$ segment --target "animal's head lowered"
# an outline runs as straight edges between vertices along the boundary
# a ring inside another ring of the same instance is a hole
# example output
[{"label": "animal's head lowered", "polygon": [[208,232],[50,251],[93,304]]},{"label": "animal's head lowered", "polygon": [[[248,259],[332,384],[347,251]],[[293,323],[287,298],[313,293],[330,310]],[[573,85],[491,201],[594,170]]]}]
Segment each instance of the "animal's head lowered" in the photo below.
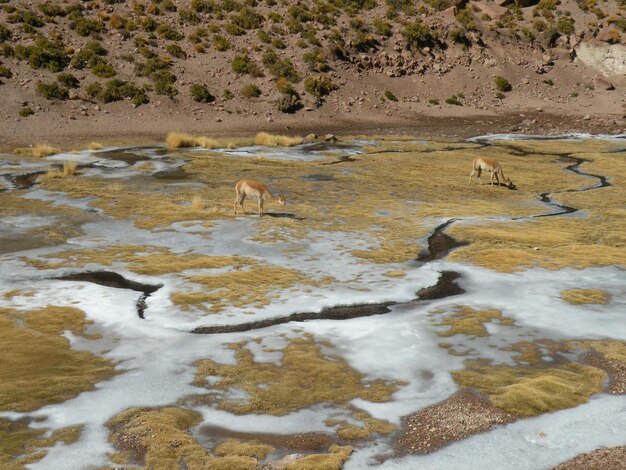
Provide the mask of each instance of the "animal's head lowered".
[{"label": "animal's head lowered", "polygon": [[516,185],[508,178],[505,178],[505,183],[508,189],[516,189]]},{"label": "animal's head lowered", "polygon": [[287,205],[286,204],[286,199],[284,195],[283,194],[279,194],[278,199],[278,203],[283,206]]}]

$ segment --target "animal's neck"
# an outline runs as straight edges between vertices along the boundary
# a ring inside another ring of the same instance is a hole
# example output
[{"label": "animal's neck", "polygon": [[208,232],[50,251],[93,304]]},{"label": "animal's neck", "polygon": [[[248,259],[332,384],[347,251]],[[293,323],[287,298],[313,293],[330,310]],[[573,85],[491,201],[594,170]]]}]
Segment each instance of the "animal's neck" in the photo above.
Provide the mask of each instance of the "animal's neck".
[{"label": "animal's neck", "polygon": [[267,196],[267,198],[271,200],[271,201],[275,201],[277,199],[268,188],[264,188],[264,190]]}]

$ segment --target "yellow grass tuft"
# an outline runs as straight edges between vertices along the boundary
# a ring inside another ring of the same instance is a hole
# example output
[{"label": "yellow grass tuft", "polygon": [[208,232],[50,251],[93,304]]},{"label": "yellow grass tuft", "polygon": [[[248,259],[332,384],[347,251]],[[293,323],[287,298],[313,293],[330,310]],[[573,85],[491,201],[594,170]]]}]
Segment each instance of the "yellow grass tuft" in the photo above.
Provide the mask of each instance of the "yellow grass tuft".
[{"label": "yellow grass tuft", "polygon": [[495,365],[483,360],[469,360],[465,362],[466,369],[453,372],[453,378],[459,385],[474,388],[488,395],[494,405],[517,416],[533,416],[548,412],[574,407],[586,402],[592,394],[600,392],[607,376],[604,372],[594,367],[572,363],[556,368],[531,368],[519,366]]},{"label": "yellow grass tuft", "polygon": [[62,152],[59,148],[56,148],[46,144],[39,144],[33,147],[18,148],[14,150],[14,153],[20,155],[25,155],[41,158]]},{"label": "yellow grass tuft", "polygon": [[77,164],[75,161],[66,161],[63,166],[63,176],[67,177],[75,175]]},{"label": "yellow grass tuft", "polygon": [[204,209],[204,202],[201,196],[197,195],[195,196],[194,196],[191,202],[191,209],[199,211]]},{"label": "yellow grass tuft", "polygon": [[576,289],[571,289],[561,292],[560,298],[572,304],[578,305],[589,304],[607,304],[610,299],[610,294],[604,290],[596,289],[587,289],[580,288]]},{"label": "yellow grass tuft", "polygon": [[303,139],[297,136],[292,137],[283,135],[276,135],[270,134],[263,132],[261,132],[255,135],[255,144],[260,146],[273,147],[288,147],[298,145],[302,143]]},{"label": "yellow grass tuft", "polygon": [[437,326],[450,326],[449,330],[437,334],[442,337],[449,337],[459,334],[463,334],[471,336],[487,336],[488,333],[485,327],[485,323],[498,321],[500,325],[509,326],[515,325],[512,319],[504,317],[499,310],[476,310],[467,306],[456,306],[454,314],[442,320]]},{"label": "yellow grass tuft", "polygon": [[249,139],[232,139],[212,138],[204,136],[196,136],[182,132],[169,132],[166,138],[166,143],[169,148],[187,148],[200,147],[208,149],[228,148],[231,149],[244,145],[249,145],[250,143]]},{"label": "yellow grass tuft", "polygon": [[103,145],[97,142],[92,142],[87,145],[87,149],[90,150],[99,150],[103,148]]}]

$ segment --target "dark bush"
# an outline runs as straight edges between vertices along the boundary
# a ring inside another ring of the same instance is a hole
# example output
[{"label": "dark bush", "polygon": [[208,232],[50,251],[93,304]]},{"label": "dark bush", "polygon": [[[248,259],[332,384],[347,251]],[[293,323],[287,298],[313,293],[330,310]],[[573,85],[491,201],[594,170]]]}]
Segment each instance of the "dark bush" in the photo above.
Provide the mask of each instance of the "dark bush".
[{"label": "dark bush", "polygon": [[447,104],[459,106],[463,106],[462,102],[459,100],[457,96],[451,96],[453,97],[446,98],[445,101]]},{"label": "dark bush", "polygon": [[20,23],[36,28],[42,27],[45,23],[41,19],[40,17],[30,10],[18,10],[8,16],[9,22],[14,23]]},{"label": "dark bush", "polygon": [[257,29],[260,28],[264,20],[263,16],[257,13],[253,10],[249,8],[243,8],[238,15],[233,15],[231,18],[231,23],[245,30]]},{"label": "dark bush", "polygon": [[211,94],[206,85],[202,84],[192,84],[190,87],[190,94],[192,99],[197,102],[209,103],[214,101],[215,97]]},{"label": "dark bush", "polygon": [[495,79],[495,83],[497,90],[503,92],[507,92],[512,90],[512,87],[510,83],[505,78],[500,76],[496,76]]},{"label": "dark bush", "polygon": [[137,75],[142,76],[150,76],[155,72],[161,70],[167,70],[171,65],[170,63],[162,59],[157,57],[158,58],[149,59],[142,63],[137,63],[135,67],[135,71]]},{"label": "dark bush", "polygon": [[79,80],[72,74],[70,73],[61,73],[57,75],[57,81],[67,88],[78,88],[80,84]]},{"label": "dark bush", "polygon": [[262,60],[264,65],[274,77],[284,77],[293,83],[298,82],[300,78],[292,62],[287,58],[281,59],[275,51],[268,51],[263,56]]},{"label": "dark bush", "polygon": [[72,57],[71,66],[77,69],[82,69],[86,67],[91,68],[97,64],[102,62],[106,62],[102,57],[107,55],[107,50],[101,46],[100,42],[94,41],[90,41],[78,52]]},{"label": "dark bush", "polygon": [[176,81],[176,77],[171,71],[167,70],[156,70],[150,77],[154,84],[154,90],[156,94],[169,96],[171,98],[175,97],[178,93],[178,91],[174,85]]},{"label": "dark bush", "polygon": [[91,35],[95,33],[101,33],[104,29],[104,25],[102,21],[95,19],[85,17],[81,15],[75,15],[77,19],[70,21],[70,28],[74,30],[81,36],[86,37]]},{"label": "dark bush", "polygon": [[332,91],[337,89],[337,87],[328,76],[324,75],[318,76],[310,76],[305,79],[304,82],[305,91],[319,99],[324,96],[329,95]]},{"label": "dark bush", "polygon": [[261,91],[259,87],[255,84],[254,83],[250,83],[241,88],[240,92],[242,96],[250,98],[257,97],[261,96]]},{"label": "dark bush", "polygon": [[41,37],[36,40],[34,45],[29,46],[17,45],[15,48],[15,54],[18,59],[27,60],[30,66],[34,68],[45,68],[52,72],[58,72],[64,69],[68,64],[70,60],[69,56],[66,54],[64,44],[58,41],[52,41],[46,38]]},{"label": "dark bush", "polygon": [[275,104],[278,110],[284,113],[293,113],[297,111],[303,107],[300,97],[296,90],[288,83],[285,87],[280,88],[282,95]]},{"label": "dark bush", "polygon": [[102,61],[95,64],[91,69],[92,73],[96,76],[102,78],[110,78],[115,76],[116,74],[115,68],[106,61]]},{"label": "dark bush", "polygon": [[245,55],[246,56],[235,56],[231,62],[231,66],[233,71],[239,74],[247,74],[251,75],[255,77],[259,77],[264,76],[260,68],[257,63],[252,60],[249,56]]},{"label": "dark bush", "polygon": [[53,82],[47,83],[39,81],[36,85],[36,89],[37,93],[47,99],[52,100],[54,99],[59,100],[65,100],[69,98],[69,90],[65,87],[57,82]]},{"label": "dark bush", "polygon": [[108,103],[125,99],[129,99],[137,106],[148,103],[149,101],[148,97],[143,89],[138,87],[133,83],[117,79],[106,81],[104,87],[98,82],[91,83],[85,87],[86,93],[92,97],[104,103]]},{"label": "dark bush", "polygon": [[11,32],[4,24],[0,23],[0,42],[5,41],[11,38]]},{"label": "dark bush", "polygon": [[432,46],[436,41],[436,37],[429,27],[418,19],[411,23],[406,25],[402,31],[402,35],[404,38],[408,49],[415,50],[428,46]]},{"label": "dark bush", "polygon": [[166,46],[166,51],[172,56],[180,59],[184,59],[188,58],[186,53],[179,45],[175,43],[171,43]]},{"label": "dark bush", "polygon": [[178,31],[165,24],[159,24],[157,28],[156,27],[156,32],[161,38],[174,41],[178,41],[183,39],[184,35]]},{"label": "dark bush", "polygon": [[216,33],[213,37],[213,42],[214,48],[218,51],[225,51],[231,48],[232,46],[229,40],[225,37],[221,35],[217,34]]},{"label": "dark bush", "polygon": [[0,78],[11,78],[13,75],[10,69],[9,70],[6,66],[0,65]]},{"label": "dark bush", "polygon": [[384,95],[389,101],[393,101],[397,103],[398,99],[390,90],[385,90]]},{"label": "dark bush", "polygon": [[19,116],[23,117],[27,117],[32,115],[36,113],[29,107],[22,107],[18,112]]}]

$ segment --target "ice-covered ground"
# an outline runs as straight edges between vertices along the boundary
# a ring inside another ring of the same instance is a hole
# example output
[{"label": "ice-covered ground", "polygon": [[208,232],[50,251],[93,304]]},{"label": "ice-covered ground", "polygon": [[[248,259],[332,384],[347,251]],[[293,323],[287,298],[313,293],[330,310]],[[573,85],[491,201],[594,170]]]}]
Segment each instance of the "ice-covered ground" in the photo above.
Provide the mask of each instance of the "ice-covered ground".
[{"label": "ice-covered ground", "polygon": [[[389,403],[374,403],[356,398],[352,403],[375,417],[400,425],[402,417],[449,397],[458,389],[449,372],[461,368],[465,357],[454,357],[438,345],[442,339],[431,312],[460,304],[479,309],[497,309],[515,321],[515,328],[489,324],[489,338],[445,338],[474,355],[507,363],[512,355],[501,348],[521,340],[543,339],[606,338],[626,341],[626,271],[616,267],[562,270],[557,272],[534,268],[510,275],[446,261],[373,265],[354,258],[346,247],[368,247],[369,239],[359,233],[310,232],[305,239],[291,241],[292,246],[270,245],[254,240],[256,219],[243,217],[222,221],[200,231],[177,224],[163,231],[140,230],[127,221],[105,219],[83,225],[84,235],[68,241],[68,245],[0,255],[0,306],[26,310],[52,305],[76,307],[84,311],[102,337],[92,341],[66,333],[75,349],[86,349],[114,361],[119,374],[75,398],[28,413],[0,412],[11,419],[27,416],[40,418],[30,426],[54,430],[73,425],[85,426],[77,443],[55,445],[42,460],[28,466],[34,469],[84,469],[106,464],[108,452],[113,452],[105,422],[126,408],[170,405],[201,390],[192,384],[198,359],[234,364],[234,351],[224,345],[248,339],[262,338],[263,347],[280,348],[287,338],[308,333],[332,343],[348,364],[368,378],[405,381]],[[129,279],[150,284],[161,283],[165,285],[148,298],[144,321],[136,313],[137,292],[80,282],[49,279],[73,270],[61,269],[44,272],[27,265],[21,257],[41,256],[69,248],[90,250],[118,244],[147,245],[196,254],[245,256],[301,271],[312,279],[333,276],[337,281],[305,292],[296,287],[285,289],[265,307],[232,308],[223,313],[206,315],[179,310],[169,296],[186,281],[175,274],[145,277],[120,268],[114,270]],[[429,455],[386,460],[382,468],[529,469],[545,468],[594,448],[626,444],[626,404],[623,398],[598,393],[588,404],[530,419],[524,419],[453,444]],[[350,420],[349,411],[320,405],[279,417],[266,415],[238,416],[206,405],[194,407],[204,416],[204,423],[247,433],[329,431],[324,421],[331,416]],[[318,311],[327,306],[395,301],[388,314],[339,321],[321,320],[284,324],[244,333],[201,335],[188,333],[197,326],[222,325],[286,316],[294,312]],[[465,294],[426,302],[410,303],[419,289],[434,284],[443,270],[460,272]],[[73,159],[88,166],[90,174],[135,175],[134,163],[99,164],[98,151],[54,156],[51,161]],[[605,290],[611,294],[610,304],[589,306],[571,305],[560,298],[561,291],[582,286]],[[356,449],[345,468],[379,467],[380,463],[373,458],[390,450],[385,439]],[[181,161],[166,158],[158,148],[132,149],[113,149],[143,154],[159,170],[175,168]],[[17,231],[46,223],[45,218],[12,216],[0,220],[0,229]],[[88,200],[73,200],[35,188],[26,196],[86,209]],[[300,154],[317,158],[316,152],[300,149],[271,153],[264,149],[265,158],[291,158]],[[233,156],[253,156],[257,148],[223,151]],[[2,296],[15,288],[35,293],[31,296]],[[259,360],[277,360],[260,348],[254,355]],[[400,278],[384,276],[395,269],[407,273]]]}]

